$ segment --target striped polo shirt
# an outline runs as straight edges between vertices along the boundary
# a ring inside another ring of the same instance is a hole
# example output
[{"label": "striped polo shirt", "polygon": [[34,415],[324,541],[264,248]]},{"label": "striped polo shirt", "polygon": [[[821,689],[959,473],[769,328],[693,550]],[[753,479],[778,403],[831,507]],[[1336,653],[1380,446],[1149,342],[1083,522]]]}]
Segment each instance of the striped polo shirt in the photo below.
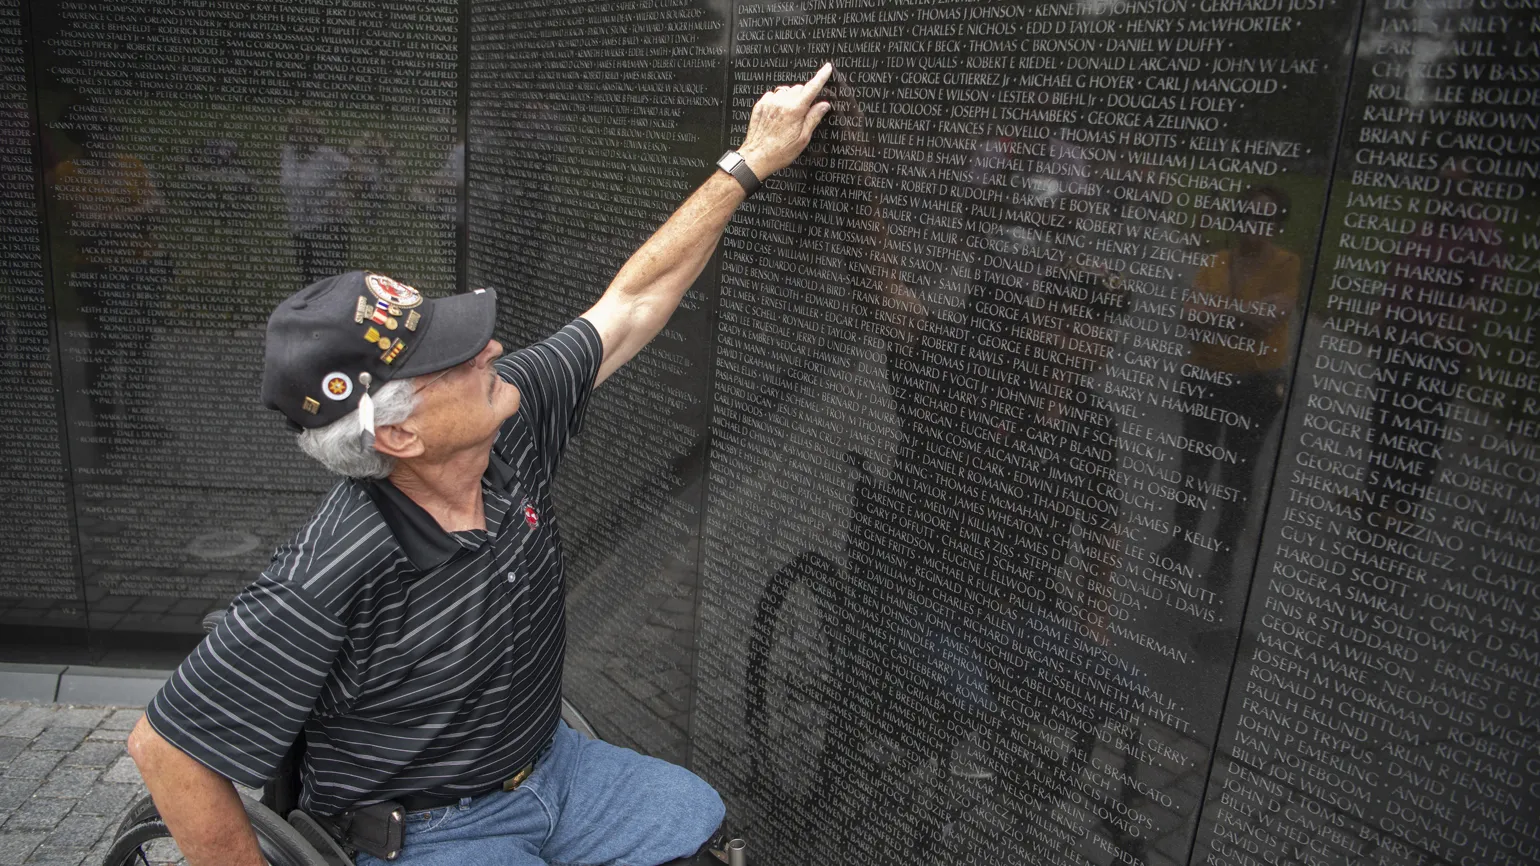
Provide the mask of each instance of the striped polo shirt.
[{"label": "striped polo shirt", "polygon": [[306,739],[301,807],[325,815],[414,793],[452,798],[486,790],[513,775],[547,744],[558,720],[565,638],[563,564],[550,484],[565,444],[577,431],[603,356],[595,327],[581,317],[546,340],[495,362],[499,373],[522,392],[519,410],[500,428],[482,484],[487,530],[444,532],[430,514],[388,482],[340,481],[300,532],[277,550],[268,568],[234,600],[225,619],[179,667],[146,709],[149,723],[170,743],[226,778],[255,787],[267,782],[302,729]]}]

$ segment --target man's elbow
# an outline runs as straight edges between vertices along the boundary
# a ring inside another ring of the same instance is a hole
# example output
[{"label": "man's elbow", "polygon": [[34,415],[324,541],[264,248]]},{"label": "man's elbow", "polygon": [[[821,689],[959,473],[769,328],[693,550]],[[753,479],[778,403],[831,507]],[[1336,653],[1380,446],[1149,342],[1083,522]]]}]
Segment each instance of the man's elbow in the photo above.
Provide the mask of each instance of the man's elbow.
[{"label": "man's elbow", "polygon": [[632,303],[628,312],[631,329],[647,334],[647,342],[666,325],[678,306],[678,298],[654,295],[636,298]]},{"label": "man's elbow", "polygon": [[129,735],[125,748],[143,777],[152,776],[162,764],[167,750],[174,749],[149,723],[146,717],[141,717]]}]

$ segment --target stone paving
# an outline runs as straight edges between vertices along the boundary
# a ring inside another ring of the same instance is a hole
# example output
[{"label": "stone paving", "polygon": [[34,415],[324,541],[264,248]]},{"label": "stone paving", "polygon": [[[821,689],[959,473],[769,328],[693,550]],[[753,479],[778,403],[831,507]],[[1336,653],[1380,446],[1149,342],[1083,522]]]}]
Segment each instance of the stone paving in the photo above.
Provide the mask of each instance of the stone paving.
[{"label": "stone paving", "polygon": [[125,750],[126,737],[143,712],[139,708],[85,707],[0,701],[0,860],[0,866],[15,864],[47,864],[51,866],[99,866],[116,828],[131,801],[143,791],[142,781]]}]

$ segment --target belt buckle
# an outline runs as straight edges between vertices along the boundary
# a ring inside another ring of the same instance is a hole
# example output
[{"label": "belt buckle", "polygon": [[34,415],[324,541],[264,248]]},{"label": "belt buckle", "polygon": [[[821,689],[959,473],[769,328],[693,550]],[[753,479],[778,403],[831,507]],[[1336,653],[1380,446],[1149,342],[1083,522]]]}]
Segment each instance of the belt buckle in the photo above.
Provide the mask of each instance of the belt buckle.
[{"label": "belt buckle", "polygon": [[522,768],[512,777],[506,780],[502,784],[502,790],[505,792],[511,792],[515,790],[531,775],[533,768],[533,764],[529,764]]}]

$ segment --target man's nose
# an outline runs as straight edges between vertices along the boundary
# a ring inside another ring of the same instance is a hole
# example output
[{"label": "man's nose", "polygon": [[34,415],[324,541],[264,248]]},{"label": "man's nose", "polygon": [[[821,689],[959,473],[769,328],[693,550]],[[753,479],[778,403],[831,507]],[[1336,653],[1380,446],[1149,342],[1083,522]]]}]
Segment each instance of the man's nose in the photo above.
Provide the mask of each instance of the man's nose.
[{"label": "man's nose", "polygon": [[489,364],[504,353],[504,348],[500,342],[495,339],[491,339],[475,359],[476,366],[481,367]]}]

